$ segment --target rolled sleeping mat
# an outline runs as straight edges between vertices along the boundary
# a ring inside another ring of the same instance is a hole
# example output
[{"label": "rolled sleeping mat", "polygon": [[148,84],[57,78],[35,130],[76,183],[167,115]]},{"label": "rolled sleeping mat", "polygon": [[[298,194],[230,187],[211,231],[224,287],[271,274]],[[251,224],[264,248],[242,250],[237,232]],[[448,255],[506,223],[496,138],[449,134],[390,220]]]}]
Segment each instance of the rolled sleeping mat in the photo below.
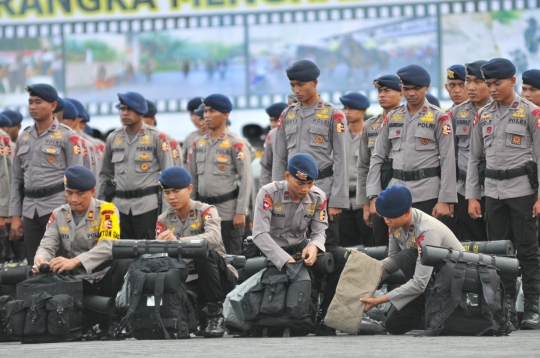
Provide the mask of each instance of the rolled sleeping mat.
[{"label": "rolled sleeping mat", "polygon": [[[334,259],[332,253],[319,253],[315,262],[312,267],[312,270],[317,274],[324,275],[333,272],[334,268]],[[265,257],[257,257],[246,260],[244,268],[247,277],[251,277],[256,273],[266,268],[273,264]]]},{"label": "rolled sleeping mat", "polygon": [[399,270],[395,272],[387,277],[383,282],[389,284],[397,284],[401,285],[406,283],[408,281],[404,274],[401,270]]},{"label": "rolled sleeping mat", "polygon": [[21,267],[8,268],[4,268],[0,269],[0,284],[5,285],[15,285],[19,283],[24,281],[30,277],[32,268],[31,266],[19,266]]},{"label": "rolled sleeping mat", "polygon": [[360,252],[364,253],[372,258],[379,260],[382,260],[388,257],[388,246],[384,246],[366,247],[363,245],[357,245],[355,246],[347,247],[344,249],[351,250],[356,250]]},{"label": "rolled sleeping mat", "polygon": [[518,260],[516,258],[474,253],[464,251],[460,251],[452,249],[427,245],[422,247],[421,254],[421,264],[428,266],[438,266],[443,260],[448,259],[459,261],[478,263],[482,263],[496,267],[500,276],[510,277],[514,278],[520,275],[520,269]]},{"label": "rolled sleeping mat", "polygon": [[515,256],[515,249],[513,243],[509,240],[497,240],[495,241],[473,241],[461,242],[466,251],[475,253],[479,253],[492,255]]},{"label": "rolled sleeping mat", "polygon": [[241,255],[227,255],[226,262],[231,265],[236,269],[238,270],[239,269],[244,268],[245,264],[246,264],[246,260],[245,256]]},{"label": "rolled sleeping mat", "polygon": [[130,259],[137,258],[145,254],[159,254],[166,253],[170,257],[178,258],[180,254],[181,258],[204,259],[208,258],[208,244],[206,240],[202,239],[194,239],[192,240],[173,241],[151,240],[117,240],[113,242],[112,254],[114,259]]},{"label": "rolled sleeping mat", "polygon": [[91,295],[83,295],[83,307],[89,310],[94,312],[106,314],[110,316],[114,315],[116,308],[115,302],[115,298]]},{"label": "rolled sleeping mat", "polygon": [[246,261],[244,268],[245,273],[248,278],[252,276],[256,273],[268,267],[268,260],[266,257],[260,256],[262,257],[257,257],[251,258],[247,260]]}]

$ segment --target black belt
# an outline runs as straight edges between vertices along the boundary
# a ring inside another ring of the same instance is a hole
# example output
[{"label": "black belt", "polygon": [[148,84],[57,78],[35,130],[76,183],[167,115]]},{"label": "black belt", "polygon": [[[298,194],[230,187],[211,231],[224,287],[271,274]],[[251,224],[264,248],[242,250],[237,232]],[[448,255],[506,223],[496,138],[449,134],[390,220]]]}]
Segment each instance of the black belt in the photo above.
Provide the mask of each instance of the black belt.
[{"label": "black belt", "polygon": [[349,198],[356,197],[356,190],[349,190]]},{"label": "black belt", "polygon": [[433,177],[439,176],[440,171],[440,167],[436,167],[432,168],[427,168],[411,171],[393,170],[393,178],[404,181],[414,181],[423,179]]},{"label": "black belt", "polygon": [[24,189],[24,196],[28,198],[36,199],[50,196],[64,191],[65,189],[64,183],[60,183],[47,187],[39,188],[31,190]]},{"label": "black belt", "polygon": [[142,189],[128,190],[125,191],[121,190],[116,190],[115,193],[115,197],[119,198],[128,199],[143,198],[141,197],[147,196],[153,194],[158,194],[159,192],[159,186],[150,186],[152,187],[147,187]]},{"label": "black belt", "polygon": [[303,249],[307,246],[307,241],[304,237],[304,239],[300,244],[292,246],[282,248],[286,253],[292,256],[298,253],[301,253]]},{"label": "black belt", "polygon": [[467,175],[468,174],[464,171],[458,169],[458,180],[461,181],[466,181]]},{"label": "black belt", "polygon": [[220,204],[233,199],[237,198],[239,194],[239,188],[237,187],[236,189],[231,192],[222,195],[211,197],[205,197],[197,193],[197,200],[210,205]]},{"label": "black belt", "polygon": [[485,176],[488,178],[500,180],[505,180],[527,175],[528,175],[527,169],[525,165],[522,167],[505,170],[501,170],[485,169]]},{"label": "black belt", "polygon": [[327,166],[327,167],[320,170],[317,172],[319,173],[317,179],[318,180],[324,179],[333,175],[334,174],[332,165]]}]

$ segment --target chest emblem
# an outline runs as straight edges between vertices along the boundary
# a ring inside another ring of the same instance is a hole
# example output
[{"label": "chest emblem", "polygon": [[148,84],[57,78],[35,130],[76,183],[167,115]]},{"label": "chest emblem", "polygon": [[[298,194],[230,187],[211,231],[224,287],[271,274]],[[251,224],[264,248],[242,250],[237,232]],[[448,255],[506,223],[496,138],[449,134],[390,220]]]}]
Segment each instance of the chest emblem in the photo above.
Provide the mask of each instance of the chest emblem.
[{"label": "chest emblem", "polygon": [[307,205],[308,213],[314,213],[316,205],[315,203],[308,203]]},{"label": "chest emblem", "polygon": [[196,229],[202,226],[202,222],[201,219],[197,218],[195,219],[194,219],[192,223],[190,225],[191,228]]},{"label": "chest emblem", "polygon": [[138,143],[142,145],[146,145],[150,144],[150,135],[146,134],[142,136],[140,142]]},{"label": "chest emblem", "polygon": [[403,114],[393,114],[391,119],[397,121],[401,121],[403,118]]},{"label": "chest emblem", "polygon": [[274,207],[274,211],[282,211],[284,207],[284,205],[282,204],[275,204]]},{"label": "chest emblem", "polygon": [[463,112],[459,112],[459,116],[462,118],[465,118],[469,116],[470,112],[468,111],[461,111]]},{"label": "chest emblem", "polygon": [[231,148],[232,144],[230,139],[228,138],[224,139],[223,140],[219,146],[222,148],[226,148],[224,149]]},{"label": "chest emblem", "polygon": [[67,227],[61,227],[60,230],[62,233],[67,233],[69,230],[69,228]]},{"label": "chest emblem", "polygon": [[114,144],[117,146],[121,145],[123,142],[123,138],[117,138],[114,140]]}]

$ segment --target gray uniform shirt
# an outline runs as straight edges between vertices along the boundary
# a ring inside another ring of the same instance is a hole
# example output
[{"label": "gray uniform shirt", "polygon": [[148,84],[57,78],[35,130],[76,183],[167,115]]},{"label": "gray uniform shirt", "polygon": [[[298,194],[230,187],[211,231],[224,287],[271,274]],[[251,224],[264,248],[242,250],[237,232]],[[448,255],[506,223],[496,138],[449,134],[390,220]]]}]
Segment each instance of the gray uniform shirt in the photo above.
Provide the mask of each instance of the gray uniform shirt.
[{"label": "gray uniform shirt", "polygon": [[412,192],[413,203],[438,198],[438,202],[447,203],[457,203],[455,153],[452,125],[448,115],[435,106],[430,104],[426,99],[422,108],[412,116],[409,112],[406,104],[398,107],[390,112],[383,121],[383,125],[376,141],[367,178],[367,196],[379,195],[381,191],[380,172],[381,166],[388,157],[393,157],[393,170],[412,171],[426,168],[441,167],[441,177],[432,177],[414,181],[404,181],[393,178],[388,185],[404,185]]},{"label": "gray uniform shirt", "polygon": [[287,180],[271,182],[259,190],[256,200],[253,228],[253,241],[262,252],[279,270],[292,257],[282,249],[301,244],[306,236],[308,228],[310,229],[309,245],[316,245],[321,251],[325,252],[325,231],[328,226],[326,207],[327,203],[324,192],[315,186],[312,187],[307,197],[302,199],[298,204],[293,203],[288,190],[289,186]]},{"label": "gray uniform shirt", "polygon": [[375,146],[375,142],[379,134],[383,121],[383,115],[381,114],[370,118],[365,122],[360,135],[359,151],[357,165],[357,178],[356,199],[356,203],[361,206],[369,204],[366,193],[366,182],[370,164],[370,159]]},{"label": "gray uniform shirt", "polygon": [[[481,190],[479,182],[478,165],[481,158],[485,155],[486,159],[486,169],[503,170],[522,167],[529,161],[534,160],[538,163],[540,159],[540,109],[530,102],[522,98],[516,93],[508,110],[501,114],[499,110],[499,104],[494,102],[480,109],[477,115],[471,138],[470,155],[468,165],[466,189],[466,198],[479,200],[481,196]],[[535,193],[530,184],[528,177],[525,175],[506,180],[498,180],[490,178],[485,178],[485,195],[497,199],[507,199],[529,195]]]},{"label": "gray uniform shirt", "polygon": [[191,151],[193,147],[193,143],[195,139],[196,138],[200,135],[198,130],[195,130],[187,135],[184,140],[182,147],[183,155],[184,167],[187,167],[187,162],[188,158],[191,154],[190,151]]},{"label": "gray uniform shirt", "polygon": [[170,145],[173,164],[173,166],[184,167],[184,161],[182,155],[182,151],[177,141],[172,137],[168,135],[167,134],[167,139]]},{"label": "gray uniform shirt", "polygon": [[10,179],[11,165],[9,164],[10,158],[9,150],[11,141],[9,136],[7,133],[0,129],[0,217],[9,217],[10,187]]},{"label": "gray uniform shirt", "polygon": [[[120,128],[114,131],[108,136],[101,170],[99,178],[100,184],[99,198],[104,199],[105,181],[114,179],[116,183],[116,189],[125,191],[145,188],[158,185],[158,178],[161,171],[172,166],[172,158],[167,137],[156,129],[143,123],[138,133],[130,140],[125,128]],[[115,197],[113,201],[121,213],[128,214],[139,215],[158,208],[157,194],[151,194],[143,197],[130,199]]]},{"label": "gray uniform shirt", "polygon": [[265,140],[263,152],[260,161],[260,169],[259,184],[259,188],[261,188],[265,185],[270,183],[272,180],[273,151],[274,144],[276,136],[277,129],[271,129],[267,135]]},{"label": "gray uniform shirt", "polygon": [[[349,193],[356,192],[357,188],[358,175],[357,168],[359,156],[360,145],[361,139],[359,134],[352,136],[350,132],[346,133],[347,148],[348,146],[347,155],[348,175]],[[354,210],[361,209],[363,206],[356,203],[356,195],[349,195],[349,209]]]},{"label": "gray uniform shirt", "polygon": [[212,197],[229,193],[239,187],[239,193],[237,198],[215,205],[222,220],[227,221],[232,220],[235,214],[248,215],[252,184],[250,171],[251,155],[242,138],[226,128],[223,133],[213,142],[209,132],[195,139],[191,157],[188,164],[188,168],[192,178],[193,190],[191,196],[195,201],[197,193],[205,197]]},{"label": "gray uniform shirt", "polygon": [[323,190],[327,198],[329,207],[347,209],[349,205],[349,192],[347,157],[347,144],[346,140],[347,126],[343,112],[332,104],[320,98],[310,113],[305,113],[300,103],[294,104],[285,109],[281,116],[274,145],[274,154],[272,172],[272,181],[284,180],[284,174],[287,169],[289,157],[298,153],[307,153],[313,156],[320,171],[329,166],[333,166],[334,175],[321,180],[317,180],[315,185]]},{"label": "gray uniform shirt", "polygon": [[409,229],[406,231],[402,228],[389,230],[389,246],[388,257],[382,261],[385,271],[383,278],[399,270],[399,254],[401,250],[410,249],[418,249],[419,253],[413,278],[406,283],[388,293],[387,296],[392,304],[399,310],[417,297],[425,291],[433,270],[433,267],[421,265],[420,255],[421,247],[427,245],[449,248],[461,251],[465,251],[463,247],[451,230],[438,220],[423,212],[417,209],[412,208],[412,215]]},{"label": "gray uniform shirt", "polygon": [[22,216],[33,218],[36,211],[39,216],[49,215],[55,208],[66,203],[64,191],[50,196],[36,199],[25,196],[23,201],[20,192],[20,185],[29,190],[33,190],[63,183],[64,172],[67,167],[78,165],[83,165],[83,158],[79,135],[66,126],[60,124],[54,118],[49,128],[38,136],[35,125],[26,128],[19,137],[17,141],[17,152],[14,159],[10,196],[11,195],[9,216]]},{"label": "gray uniform shirt", "polygon": [[[112,260],[112,245],[114,240],[108,239],[99,240],[99,236],[101,223],[101,217],[100,212],[103,201],[92,198],[88,209],[84,219],[76,225],[72,212],[68,203],[63,205],[53,211],[50,218],[44,235],[36,252],[35,259],[40,257],[49,261],[53,259],[56,255],[57,250],[62,246],[67,253],[66,257],[70,259],[75,258],[79,259],[83,265],[73,269],[77,274],[77,276],[91,282],[95,280],[100,280],[107,273],[108,268],[95,272],[94,271],[97,267],[106,262]],[[115,207],[117,217],[119,217],[118,211]]]}]

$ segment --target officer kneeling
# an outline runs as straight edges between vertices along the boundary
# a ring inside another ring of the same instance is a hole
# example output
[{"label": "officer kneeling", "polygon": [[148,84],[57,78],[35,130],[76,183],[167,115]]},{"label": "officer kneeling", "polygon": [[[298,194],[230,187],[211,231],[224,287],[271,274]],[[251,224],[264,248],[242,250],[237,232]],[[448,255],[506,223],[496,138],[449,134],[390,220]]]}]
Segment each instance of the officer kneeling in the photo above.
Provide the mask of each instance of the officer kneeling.
[{"label": "officer kneeling", "polygon": [[405,284],[383,296],[375,298],[359,299],[366,304],[364,311],[369,311],[372,307],[387,302],[391,302],[393,306],[388,313],[385,325],[389,334],[404,334],[412,330],[423,328],[424,324],[426,298],[425,293],[433,271],[433,267],[421,265],[420,254],[422,246],[430,245],[464,251],[463,247],[449,228],[437,219],[417,209],[412,208],[412,196],[409,190],[404,186],[395,186],[387,187],[376,199],[375,204],[377,213],[383,217],[389,228],[389,246],[388,257],[382,261],[385,269],[382,279],[401,269],[408,280]]},{"label": "officer kneeling", "polygon": [[198,304],[207,308],[208,322],[206,328],[201,320],[198,335],[203,335],[207,338],[214,337],[222,337],[225,332],[223,314],[223,301],[228,293],[236,286],[237,278],[236,270],[225,262],[226,252],[221,236],[221,220],[215,207],[207,204],[189,199],[192,191],[191,176],[185,169],[178,167],[172,167],[163,171],[158,180],[164,191],[164,195],[170,207],[158,217],[156,228],[157,240],[187,240],[200,239],[208,241],[209,254],[207,259],[184,260],[188,265],[190,273],[189,280],[194,274],[198,275],[197,286],[198,296]]}]

